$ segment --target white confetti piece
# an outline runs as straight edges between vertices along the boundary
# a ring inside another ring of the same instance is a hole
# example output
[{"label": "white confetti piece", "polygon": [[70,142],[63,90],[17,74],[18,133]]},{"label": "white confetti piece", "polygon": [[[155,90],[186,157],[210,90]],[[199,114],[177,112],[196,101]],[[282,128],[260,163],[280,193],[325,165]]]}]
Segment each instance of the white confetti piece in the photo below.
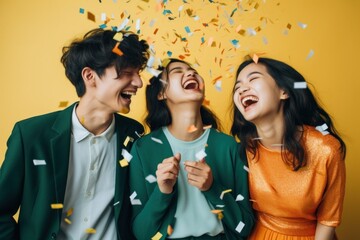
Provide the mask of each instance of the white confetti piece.
[{"label": "white confetti piece", "polygon": [[328,128],[327,124],[325,122],[324,124],[316,127],[316,131],[317,130],[323,134],[324,135],[330,134],[328,133],[330,132],[326,131]]},{"label": "white confetti piece", "polygon": [[163,143],[160,139],[152,137],[151,136],[151,140],[160,144],[164,144]]},{"label": "white confetti piece", "polygon": [[137,19],[136,22],[136,30],[139,31],[140,29],[141,20],[139,19]]},{"label": "white confetti piece", "polygon": [[107,17],[106,18],[106,13],[101,13],[101,21],[106,21]]},{"label": "white confetti piece", "polygon": [[149,183],[153,183],[157,181],[156,177],[150,174],[151,175],[149,175],[145,178]]},{"label": "white confetti piece", "polygon": [[310,50],[310,51],[306,59],[307,60],[308,60],[313,57],[314,53],[314,50]]},{"label": "white confetti piece", "polygon": [[195,154],[196,159],[199,160],[200,160],[206,157],[207,155],[205,151],[205,149],[203,149],[201,150]]},{"label": "white confetti piece", "polygon": [[240,201],[244,200],[244,197],[240,194],[238,194],[236,198],[236,201]]},{"label": "white confetti piece", "polygon": [[246,166],[243,167],[245,171],[249,172],[249,168]]},{"label": "white confetti piece", "polygon": [[240,221],[235,230],[240,233],[241,233],[241,232],[243,229],[245,225],[242,221]]},{"label": "white confetti piece", "polygon": [[130,200],[132,205],[141,205],[141,201],[139,199],[135,199],[137,195],[136,191],[134,191],[130,196]]},{"label": "white confetti piece", "polygon": [[112,205],[115,206],[119,204],[120,202],[121,201],[118,201]]},{"label": "white confetti piece", "polygon": [[119,31],[123,30],[128,23],[129,22],[129,18],[127,18],[117,27],[117,31]]},{"label": "white confetti piece", "polygon": [[122,149],[122,153],[121,153],[124,158],[125,159],[129,162],[130,162],[133,156],[125,149]]},{"label": "white confetti piece", "polygon": [[150,73],[152,75],[156,77],[158,77],[158,75],[162,72],[158,70],[153,68],[147,67],[146,66],[146,71]]},{"label": "white confetti piece", "polygon": [[42,165],[46,165],[46,161],[44,160],[33,159],[33,164],[36,166]]},{"label": "white confetti piece", "polygon": [[298,21],[298,26],[303,29],[307,28],[307,24],[299,22]]},{"label": "white confetti piece", "polygon": [[215,84],[215,86],[216,90],[221,91],[222,87],[221,89],[222,81],[221,80],[217,80]]},{"label": "white confetti piece", "polygon": [[294,89],[306,89],[307,87],[307,83],[305,82],[294,82]]}]

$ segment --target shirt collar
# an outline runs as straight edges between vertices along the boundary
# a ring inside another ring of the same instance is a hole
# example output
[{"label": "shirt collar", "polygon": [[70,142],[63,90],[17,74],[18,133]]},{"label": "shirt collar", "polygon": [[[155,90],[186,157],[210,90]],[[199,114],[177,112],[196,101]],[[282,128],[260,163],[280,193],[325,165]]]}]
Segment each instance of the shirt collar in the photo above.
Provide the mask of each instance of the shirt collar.
[{"label": "shirt collar", "polygon": [[[85,128],[80,122],[76,114],[76,109],[77,105],[75,105],[73,110],[72,117],[72,133],[75,141],[78,142],[82,141],[84,139],[90,135],[93,136],[95,136]],[[112,121],[110,125],[104,132],[97,136],[103,136],[108,140],[106,141],[110,141],[115,131],[115,118],[114,115]]]}]

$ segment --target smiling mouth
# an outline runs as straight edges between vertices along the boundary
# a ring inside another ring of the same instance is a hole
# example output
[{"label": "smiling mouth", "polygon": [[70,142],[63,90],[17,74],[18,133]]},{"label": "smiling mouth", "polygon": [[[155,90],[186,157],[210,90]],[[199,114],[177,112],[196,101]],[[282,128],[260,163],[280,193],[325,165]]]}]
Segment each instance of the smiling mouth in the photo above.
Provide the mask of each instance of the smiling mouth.
[{"label": "smiling mouth", "polygon": [[125,92],[121,92],[121,94],[120,94],[122,98],[130,100],[133,95],[136,95],[136,92],[124,91]]},{"label": "smiling mouth", "polygon": [[257,103],[260,100],[257,97],[253,96],[248,96],[244,97],[241,101],[242,105],[246,108],[253,104]]},{"label": "smiling mouth", "polygon": [[190,90],[199,89],[199,84],[197,80],[191,79],[189,80],[188,80],[183,84],[183,88],[187,90]]}]

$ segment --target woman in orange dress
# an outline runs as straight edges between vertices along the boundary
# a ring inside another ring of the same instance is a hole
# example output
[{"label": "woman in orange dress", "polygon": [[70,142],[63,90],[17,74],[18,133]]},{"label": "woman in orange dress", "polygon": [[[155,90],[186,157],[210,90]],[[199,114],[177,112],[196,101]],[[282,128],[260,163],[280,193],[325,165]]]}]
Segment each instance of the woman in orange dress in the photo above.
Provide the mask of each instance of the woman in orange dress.
[{"label": "woman in orange dress", "polygon": [[247,60],[240,65],[237,71],[237,77],[233,92],[234,110],[234,120],[231,130],[232,134],[239,138],[243,152],[247,155],[249,167],[249,181],[250,197],[257,216],[257,221],[254,229],[249,239],[259,240],[266,239],[306,240],[314,239],[329,240],[336,239],[335,228],[340,224],[345,188],[345,162],[346,146],[336,131],[329,115],[319,104],[308,86],[303,76],[290,66],[277,60],[266,58],[260,58],[257,63],[251,60]]}]

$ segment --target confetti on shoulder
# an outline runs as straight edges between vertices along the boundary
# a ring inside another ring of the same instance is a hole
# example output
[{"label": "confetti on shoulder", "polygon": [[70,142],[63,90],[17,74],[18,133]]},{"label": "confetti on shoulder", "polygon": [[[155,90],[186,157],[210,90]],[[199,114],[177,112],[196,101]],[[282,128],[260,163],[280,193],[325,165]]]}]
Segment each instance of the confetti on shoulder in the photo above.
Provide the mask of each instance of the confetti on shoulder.
[{"label": "confetti on shoulder", "polygon": [[52,205],[51,203],[51,208],[54,209],[62,209],[63,208],[63,204],[59,203],[53,203]]},{"label": "confetti on shoulder", "polygon": [[160,139],[152,137],[151,136],[151,140],[160,144],[164,144],[163,143]]}]

